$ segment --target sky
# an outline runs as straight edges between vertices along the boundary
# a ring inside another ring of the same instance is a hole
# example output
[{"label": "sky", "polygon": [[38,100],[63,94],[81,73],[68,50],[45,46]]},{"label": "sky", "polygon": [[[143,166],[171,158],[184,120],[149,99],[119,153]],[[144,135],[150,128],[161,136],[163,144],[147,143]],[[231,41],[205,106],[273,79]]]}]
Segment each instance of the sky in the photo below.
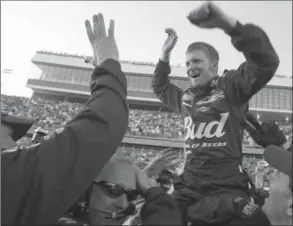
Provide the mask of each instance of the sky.
[{"label": "sky", "polygon": [[[202,3],[198,1],[118,1],[41,1],[37,2],[29,1],[1,1],[1,71],[5,68],[13,69],[13,73],[1,77],[1,94],[30,96],[32,92],[25,87],[32,65],[30,61],[36,51],[45,49],[56,52],[63,52],[77,54],[92,55],[92,50],[85,31],[84,21],[88,19],[92,22],[92,15],[101,12],[104,16],[107,26],[110,19],[115,19],[115,35],[120,54],[120,59],[125,60],[156,62],[159,58],[162,46],[166,37],[165,28],[170,27],[175,29],[179,37],[178,42],[172,54],[171,63],[175,64],[179,63],[184,64],[185,49],[193,41],[202,41],[212,44],[220,52],[220,68],[232,69],[237,67],[244,61],[244,57],[232,47],[229,37],[223,31],[216,29],[209,30],[197,28],[189,23],[186,18],[187,13]],[[235,2],[221,1],[216,2],[226,13],[244,23],[253,23],[263,28],[267,33],[280,58],[281,62],[277,74],[292,76],[292,1],[239,1]]]}]

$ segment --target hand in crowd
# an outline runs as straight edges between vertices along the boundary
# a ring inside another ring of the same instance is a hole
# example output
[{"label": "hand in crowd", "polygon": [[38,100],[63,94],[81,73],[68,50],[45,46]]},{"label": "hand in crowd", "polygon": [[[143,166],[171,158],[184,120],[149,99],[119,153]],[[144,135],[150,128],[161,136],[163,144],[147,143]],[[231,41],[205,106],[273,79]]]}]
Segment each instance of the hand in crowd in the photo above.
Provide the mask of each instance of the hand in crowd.
[{"label": "hand in crowd", "polygon": [[146,192],[151,188],[153,187],[157,187],[158,185],[155,179],[149,178],[146,172],[142,170],[137,169],[136,172],[136,183],[137,189],[139,193],[142,197],[145,197]]},{"label": "hand in crowd", "polygon": [[112,59],[118,61],[119,61],[119,54],[114,35],[114,20],[110,20],[110,24],[109,26],[108,33],[107,35],[106,31],[103,14],[99,13],[98,15],[94,15],[93,18],[93,29],[89,21],[87,19],[85,22],[86,29],[89,40],[92,46],[94,58],[92,60],[92,64],[95,65],[99,65],[104,61],[108,59]]},{"label": "hand in crowd", "polygon": [[[83,105],[79,103],[74,103],[63,101],[48,100],[38,97],[34,97],[30,99],[22,97],[14,97],[1,95],[1,110],[12,115],[37,119],[35,126],[51,131],[61,127],[79,112]],[[173,113],[141,110],[135,109],[130,109],[129,127],[127,133],[128,135],[139,136],[146,136],[158,138],[173,139],[182,139],[184,130],[181,116]],[[150,150],[142,149],[140,152],[139,149],[125,148],[123,155],[132,157],[139,168],[143,169],[147,166],[158,163],[154,168],[162,169],[160,162],[164,162],[164,155],[158,156],[158,150]],[[184,157],[179,155],[173,155],[170,149],[165,156],[170,162],[168,166],[170,170],[178,174],[184,163]],[[256,168],[258,159],[253,157],[244,157],[243,162],[243,167],[248,173],[253,181],[255,180]],[[292,123],[280,122],[279,125],[286,135],[288,139],[292,138]],[[244,144],[250,144],[246,143],[251,139],[246,131],[244,137]],[[23,138],[21,141],[25,143],[30,141],[30,138]],[[250,146],[256,145],[251,141]],[[264,179],[268,177],[267,172]]]},{"label": "hand in crowd", "polygon": [[171,148],[167,148],[169,149],[164,150],[151,160],[150,162],[144,170],[147,174],[148,176],[159,175],[160,175],[162,171],[166,168],[170,167],[173,163],[174,165],[174,160],[176,160],[178,156],[178,154]]}]

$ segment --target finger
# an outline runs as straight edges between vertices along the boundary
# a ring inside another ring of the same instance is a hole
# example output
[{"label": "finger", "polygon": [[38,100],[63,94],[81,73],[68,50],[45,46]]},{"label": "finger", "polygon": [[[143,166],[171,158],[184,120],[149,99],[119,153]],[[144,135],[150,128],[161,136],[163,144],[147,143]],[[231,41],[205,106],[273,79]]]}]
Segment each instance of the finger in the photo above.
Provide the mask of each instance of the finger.
[{"label": "finger", "polygon": [[99,19],[97,15],[94,15],[93,18],[93,32],[97,37],[101,37],[99,35]]},{"label": "finger", "polygon": [[165,157],[165,160],[173,160],[177,159],[177,155],[169,155]]},{"label": "finger", "polygon": [[177,37],[177,35],[176,31],[172,29],[173,30],[167,30],[166,33],[167,33],[169,37]]},{"label": "finger", "polygon": [[176,160],[177,158],[178,160],[177,156],[169,156],[165,158],[164,159],[165,164],[167,162],[172,162]]},{"label": "finger", "polygon": [[110,20],[108,31],[108,37],[112,39],[114,39],[114,32],[115,24],[114,20]]},{"label": "finger", "polygon": [[163,154],[165,158],[169,157],[170,156],[177,156],[178,154],[179,153],[175,153],[170,151],[168,152],[166,152]]},{"label": "finger", "polygon": [[165,149],[161,152],[164,153],[169,152],[173,150],[173,148],[168,148],[166,149]]},{"label": "finger", "polygon": [[85,23],[86,30],[89,40],[91,43],[92,44],[95,38],[95,35],[94,34],[90,23],[89,20],[86,20]]},{"label": "finger", "polygon": [[91,63],[93,59],[93,57],[89,56],[85,56],[84,58],[84,62],[87,63]]},{"label": "finger", "polygon": [[101,37],[105,38],[106,36],[106,32],[104,19],[103,14],[99,13],[98,15],[99,29],[98,31],[100,36]]},{"label": "finger", "polygon": [[175,29],[171,28],[167,28],[166,27],[165,32],[172,32],[176,33]]}]

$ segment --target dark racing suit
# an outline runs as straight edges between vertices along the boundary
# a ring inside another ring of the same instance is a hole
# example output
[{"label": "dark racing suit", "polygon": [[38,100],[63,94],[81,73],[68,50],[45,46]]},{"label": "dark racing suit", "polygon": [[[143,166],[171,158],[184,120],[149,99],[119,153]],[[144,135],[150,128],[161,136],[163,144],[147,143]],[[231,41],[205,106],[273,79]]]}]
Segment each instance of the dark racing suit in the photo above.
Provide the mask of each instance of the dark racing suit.
[{"label": "dark racing suit", "polygon": [[[243,119],[248,110],[248,103],[251,97],[267,84],[274,75],[279,65],[279,59],[266,34],[262,29],[254,25],[250,24],[242,25],[238,21],[236,27],[228,34],[231,36],[233,46],[245,56],[246,60],[237,70],[231,70],[227,72],[222,76],[213,78],[208,84],[202,87],[190,88],[184,91],[170,83],[168,75],[172,72],[168,62],[159,61],[156,67],[152,85],[155,95],[168,107],[174,111],[182,114],[184,118],[185,134],[185,149],[192,151],[191,160],[186,163],[184,172],[175,182],[175,191],[173,195],[178,201],[184,215],[186,212],[186,208],[196,203],[204,197],[220,195],[230,197],[237,196],[249,198],[247,175],[241,173],[242,148],[243,130]],[[204,201],[211,206],[202,207],[206,210],[211,211],[211,216],[215,216],[220,207],[213,206],[223,202],[210,202]]]},{"label": "dark racing suit", "polygon": [[107,162],[115,152],[121,141],[126,131],[128,122],[128,107],[126,101],[126,78],[119,63],[113,60],[106,60],[101,66],[95,69],[92,75],[91,86],[91,96],[84,108],[77,116],[65,126],[63,131],[59,131],[52,137],[44,137],[40,144],[33,145],[27,148],[12,150],[6,150],[1,153],[1,220],[2,225],[53,225],[78,199],[86,190],[94,180]]}]

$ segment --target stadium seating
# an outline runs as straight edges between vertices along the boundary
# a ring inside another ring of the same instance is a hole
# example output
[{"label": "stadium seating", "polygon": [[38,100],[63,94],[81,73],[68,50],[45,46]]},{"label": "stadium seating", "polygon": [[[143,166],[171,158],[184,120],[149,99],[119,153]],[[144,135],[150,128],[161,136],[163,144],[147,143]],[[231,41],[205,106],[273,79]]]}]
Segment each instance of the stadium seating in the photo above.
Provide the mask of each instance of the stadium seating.
[{"label": "stadium seating", "polygon": [[[37,119],[36,126],[40,126],[45,129],[50,130],[58,128],[63,126],[80,111],[83,104],[50,100],[46,100],[36,97],[30,99],[22,97],[16,97],[1,95],[2,101],[1,110],[13,115],[27,117]],[[184,131],[183,120],[181,116],[177,114],[167,112],[151,111],[134,109],[130,109],[130,118],[127,133],[131,135],[152,137],[170,139],[182,139]],[[280,123],[280,126],[288,137],[292,137],[292,123]],[[244,139],[245,144],[253,146],[254,144],[248,133],[245,132]]]},{"label": "stadium seating", "polygon": [[[39,97],[30,98],[1,95],[1,110],[12,115],[32,118],[37,120],[35,124],[36,127],[40,126],[44,129],[52,131],[63,126],[73,117],[79,112],[82,107],[82,104],[69,102],[50,100],[46,100]],[[167,112],[151,111],[146,110],[130,109],[129,123],[127,133],[129,135],[151,137],[170,139],[182,139],[184,131],[183,120],[181,116],[177,114]],[[130,155],[134,158],[137,165],[143,168],[157,153],[156,151],[152,151],[136,153],[132,153],[129,150],[122,154],[126,155]],[[255,165],[258,160],[254,157],[244,157],[243,167],[249,172],[249,174],[253,177]],[[280,122],[279,125],[286,134],[287,138],[292,139],[292,124],[288,123]],[[255,145],[248,133],[245,133],[243,144],[254,146]],[[21,142],[29,141],[28,138],[24,138]]]}]

